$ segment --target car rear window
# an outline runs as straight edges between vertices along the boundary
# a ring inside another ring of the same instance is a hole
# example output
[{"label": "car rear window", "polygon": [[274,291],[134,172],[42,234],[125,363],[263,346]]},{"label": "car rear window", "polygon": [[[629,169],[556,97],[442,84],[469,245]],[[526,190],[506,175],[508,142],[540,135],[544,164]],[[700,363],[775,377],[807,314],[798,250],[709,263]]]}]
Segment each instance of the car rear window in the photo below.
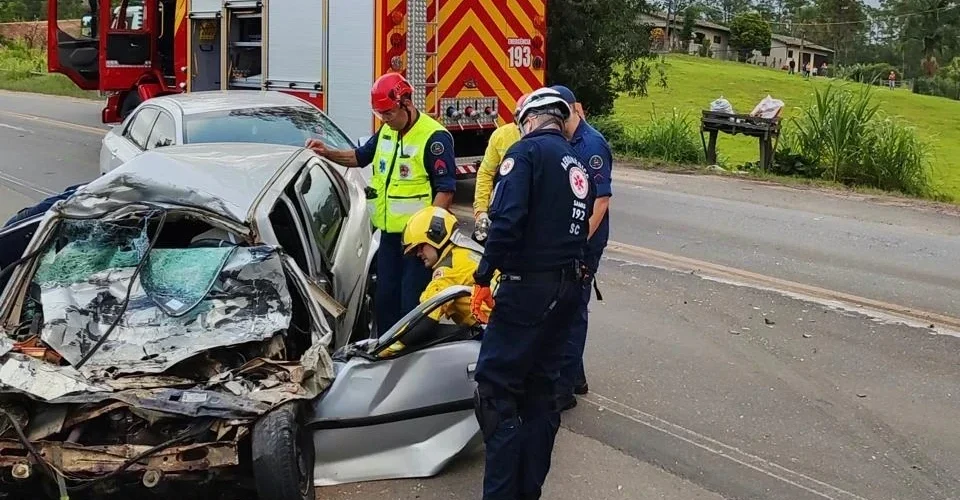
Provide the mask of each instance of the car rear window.
[{"label": "car rear window", "polygon": [[318,111],[308,107],[263,107],[204,113],[186,116],[184,127],[184,143],[239,142],[260,143],[303,146],[308,138],[317,138],[323,140],[328,146],[339,149],[352,149],[354,146],[346,135],[335,126],[332,121]]}]

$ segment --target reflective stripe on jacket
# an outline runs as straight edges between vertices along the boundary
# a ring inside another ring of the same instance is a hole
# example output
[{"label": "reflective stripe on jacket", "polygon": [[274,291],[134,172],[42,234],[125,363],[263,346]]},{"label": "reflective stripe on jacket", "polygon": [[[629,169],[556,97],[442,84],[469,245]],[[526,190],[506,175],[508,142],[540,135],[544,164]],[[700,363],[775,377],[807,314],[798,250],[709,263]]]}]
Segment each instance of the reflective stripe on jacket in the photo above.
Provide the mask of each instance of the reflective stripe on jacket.
[{"label": "reflective stripe on jacket", "polygon": [[428,172],[424,164],[425,153],[431,136],[437,131],[447,131],[439,122],[421,112],[417,121],[409,131],[400,139],[398,132],[384,126],[379,131],[377,145],[372,164],[373,171],[370,186],[376,190],[376,197],[367,200],[371,218],[374,226],[388,233],[401,233],[408,219],[420,209],[430,206],[433,200],[433,192]]}]

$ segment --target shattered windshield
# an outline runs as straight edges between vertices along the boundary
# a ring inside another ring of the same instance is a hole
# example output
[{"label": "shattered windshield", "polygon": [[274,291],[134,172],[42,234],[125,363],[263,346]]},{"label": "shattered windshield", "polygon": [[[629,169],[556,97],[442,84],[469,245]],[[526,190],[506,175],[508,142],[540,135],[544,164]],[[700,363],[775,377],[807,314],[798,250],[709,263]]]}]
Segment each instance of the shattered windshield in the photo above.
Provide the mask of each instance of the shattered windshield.
[{"label": "shattered windshield", "polygon": [[[41,339],[71,364],[76,364],[99,340],[120,315],[117,325],[99,350],[79,369],[87,376],[103,370],[121,373],[158,373],[196,353],[210,348],[266,339],[289,326],[292,307],[278,250],[266,245],[246,247],[199,242],[170,248],[159,245],[148,252],[150,218],[118,222],[95,220],[67,220],[60,224],[54,243],[43,253],[33,279],[32,300],[33,311],[27,310],[27,321],[39,313],[42,320],[40,331]],[[130,280],[142,260],[142,267],[133,285],[125,312],[123,306]]]}]

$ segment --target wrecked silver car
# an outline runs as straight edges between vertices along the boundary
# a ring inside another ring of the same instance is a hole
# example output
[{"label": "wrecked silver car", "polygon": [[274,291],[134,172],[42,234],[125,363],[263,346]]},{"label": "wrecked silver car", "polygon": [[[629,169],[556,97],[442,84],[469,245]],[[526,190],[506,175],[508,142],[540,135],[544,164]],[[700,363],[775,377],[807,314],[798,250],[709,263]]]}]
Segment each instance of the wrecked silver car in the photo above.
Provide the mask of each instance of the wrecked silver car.
[{"label": "wrecked silver car", "polygon": [[47,213],[2,233],[30,239],[20,259],[3,270],[0,322],[0,496],[41,498],[39,491],[58,498],[99,497],[133,486],[157,492],[186,478],[193,489],[222,481],[259,491],[261,498],[313,498],[313,451],[312,434],[300,425],[311,405],[332,383],[336,374],[330,352],[348,345],[363,311],[368,266],[375,248],[362,185],[347,181],[331,164],[302,148],[257,144],[207,144],[175,147],[145,153],[54,205]]}]

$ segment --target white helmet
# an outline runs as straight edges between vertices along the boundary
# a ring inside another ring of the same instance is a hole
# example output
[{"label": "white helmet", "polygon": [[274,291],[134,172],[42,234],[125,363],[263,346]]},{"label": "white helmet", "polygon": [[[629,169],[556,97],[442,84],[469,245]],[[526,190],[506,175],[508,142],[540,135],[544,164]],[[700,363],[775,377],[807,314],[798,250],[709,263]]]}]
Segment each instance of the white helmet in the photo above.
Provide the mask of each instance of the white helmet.
[{"label": "white helmet", "polygon": [[533,114],[550,114],[559,118],[565,121],[570,117],[572,112],[569,105],[559,92],[550,88],[544,87],[531,92],[517,114],[517,124],[523,124],[526,118]]}]

